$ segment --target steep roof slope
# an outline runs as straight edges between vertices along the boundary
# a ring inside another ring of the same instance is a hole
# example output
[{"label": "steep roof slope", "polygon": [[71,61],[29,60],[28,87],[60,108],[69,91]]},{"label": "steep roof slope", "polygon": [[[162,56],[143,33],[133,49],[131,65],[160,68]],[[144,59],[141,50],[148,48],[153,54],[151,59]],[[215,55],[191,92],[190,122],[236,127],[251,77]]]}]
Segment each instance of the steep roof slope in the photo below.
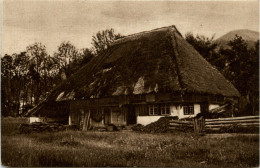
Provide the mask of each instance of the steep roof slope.
[{"label": "steep roof slope", "polygon": [[50,95],[47,100],[50,101],[56,101],[72,99],[77,99],[93,97],[103,97],[117,95],[142,94],[153,92],[189,92],[202,93],[227,96],[239,96],[239,93],[231,83],[225,79],[223,75],[204,59],[191,45],[186,42],[178,31],[174,26],[170,26],[136,34],[125,37],[114,42],[110,48],[102,54],[96,57],[65,81],[58,86]]},{"label": "steep roof slope", "polygon": [[238,96],[239,94],[236,88],[228,81],[225,78],[220,72],[204,59],[192,46],[181,37],[175,34],[176,41],[175,39],[176,45],[176,51],[178,54],[176,57],[178,61],[178,66],[180,70],[180,75],[182,79],[183,83],[183,88],[190,92],[194,92],[214,94],[219,94],[225,96]]}]

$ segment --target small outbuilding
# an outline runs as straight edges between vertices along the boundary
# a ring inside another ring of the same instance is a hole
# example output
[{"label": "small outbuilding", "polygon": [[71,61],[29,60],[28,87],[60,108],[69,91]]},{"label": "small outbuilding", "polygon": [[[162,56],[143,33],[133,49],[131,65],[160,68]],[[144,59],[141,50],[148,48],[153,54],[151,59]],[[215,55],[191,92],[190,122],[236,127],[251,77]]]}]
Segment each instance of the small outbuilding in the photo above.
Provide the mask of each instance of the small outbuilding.
[{"label": "small outbuilding", "polygon": [[204,113],[223,104],[227,98],[237,100],[239,97],[239,93],[235,87],[215,68],[209,63],[184,39],[175,26],[169,26],[135,34],[116,40],[105,52],[94,58],[69,78],[56,87],[44,102],[40,104],[29,113],[31,114],[55,118],[67,118],[68,123],[77,125],[83,127],[96,127],[112,124],[117,126],[121,126],[135,124],[141,124],[145,125],[155,121],[164,116],[177,116],[181,118],[193,117],[199,113]]}]

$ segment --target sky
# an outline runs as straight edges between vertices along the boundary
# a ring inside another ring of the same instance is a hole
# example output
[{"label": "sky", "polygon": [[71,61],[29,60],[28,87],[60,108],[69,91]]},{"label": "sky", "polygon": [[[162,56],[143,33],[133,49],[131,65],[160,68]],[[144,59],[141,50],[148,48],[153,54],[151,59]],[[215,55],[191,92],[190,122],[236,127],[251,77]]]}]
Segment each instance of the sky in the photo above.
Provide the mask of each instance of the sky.
[{"label": "sky", "polygon": [[79,49],[91,47],[91,39],[98,31],[110,28],[114,28],[116,32],[125,35],[146,31],[166,26],[175,25],[180,32],[184,35],[188,32],[204,35],[210,37],[215,34],[215,39],[232,30],[241,29],[246,29],[259,31],[259,5],[257,0],[253,1],[158,1],[95,1],[73,0],[3,0],[1,6],[2,32],[1,30],[2,55],[7,54],[19,53],[26,50],[26,46],[30,45],[36,42],[40,42],[45,45],[49,54],[52,55],[63,41],[69,41]]}]

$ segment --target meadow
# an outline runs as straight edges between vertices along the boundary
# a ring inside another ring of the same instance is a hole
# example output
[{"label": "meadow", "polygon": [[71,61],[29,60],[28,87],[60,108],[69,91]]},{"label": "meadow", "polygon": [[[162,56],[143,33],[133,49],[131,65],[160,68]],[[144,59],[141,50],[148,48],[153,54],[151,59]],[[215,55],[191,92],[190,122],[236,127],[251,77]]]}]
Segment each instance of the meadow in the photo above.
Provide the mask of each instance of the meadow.
[{"label": "meadow", "polygon": [[156,133],[151,134],[132,132],[97,132],[91,131],[87,132],[77,131],[47,132],[41,133],[19,134],[18,127],[21,122],[26,122],[27,119],[2,118],[1,125],[1,130],[2,134],[1,139],[1,159],[4,166],[13,166],[25,167],[29,166],[36,167],[51,167],[56,166],[63,167],[67,166],[72,167],[90,166],[95,167],[118,166],[122,167],[131,166],[140,166],[144,167],[148,166],[167,167],[259,167],[259,134],[251,135],[229,134],[210,135],[198,136],[191,133]]}]

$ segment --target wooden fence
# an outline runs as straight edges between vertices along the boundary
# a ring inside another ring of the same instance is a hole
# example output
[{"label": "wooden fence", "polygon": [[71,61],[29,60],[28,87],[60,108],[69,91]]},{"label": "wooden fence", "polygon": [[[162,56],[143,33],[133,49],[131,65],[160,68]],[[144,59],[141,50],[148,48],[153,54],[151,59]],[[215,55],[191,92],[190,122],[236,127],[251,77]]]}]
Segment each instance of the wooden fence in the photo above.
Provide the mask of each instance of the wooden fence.
[{"label": "wooden fence", "polygon": [[170,120],[169,123],[169,129],[173,130],[184,131],[189,131],[193,132],[194,131],[196,133],[202,133],[204,132],[205,124],[205,119],[202,117],[198,118],[193,118],[193,119],[189,121],[179,120]]},{"label": "wooden fence", "polygon": [[259,121],[260,117],[258,116],[247,116],[245,117],[236,117],[228,118],[208,119],[204,119],[203,117],[197,118],[193,118],[193,119],[189,121],[175,120],[170,120],[169,123],[169,129],[173,130],[186,131],[192,131],[196,133],[202,133],[210,131],[218,131],[222,129],[223,131],[233,128],[246,128],[244,129],[251,128],[259,128]]},{"label": "wooden fence", "polygon": [[221,129],[226,129],[230,128],[230,129],[235,127],[236,128],[250,128],[255,127],[259,128],[259,116],[247,116],[245,117],[236,117],[228,118],[210,119],[206,119],[205,122],[205,130],[208,131],[217,131]]}]

